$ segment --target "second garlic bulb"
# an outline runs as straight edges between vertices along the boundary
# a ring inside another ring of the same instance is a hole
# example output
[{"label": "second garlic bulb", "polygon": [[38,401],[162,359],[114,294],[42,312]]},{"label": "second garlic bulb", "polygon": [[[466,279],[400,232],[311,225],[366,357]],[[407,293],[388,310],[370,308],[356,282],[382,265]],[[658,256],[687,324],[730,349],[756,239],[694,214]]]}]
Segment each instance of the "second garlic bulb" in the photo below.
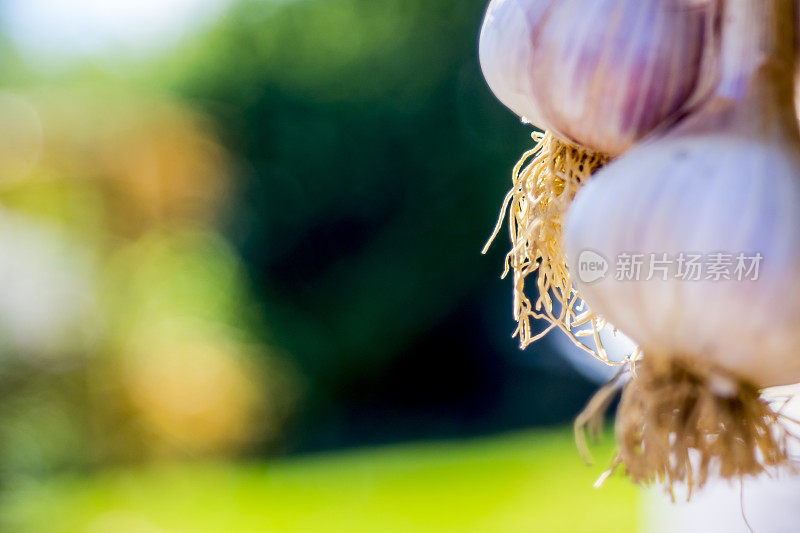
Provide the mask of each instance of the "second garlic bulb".
[{"label": "second garlic bulb", "polygon": [[[800,157],[785,147],[735,136],[713,135],[687,136],[636,148],[604,169],[578,195],[567,219],[567,253],[581,292],[594,309],[639,343],[648,357],[684,357],[728,372],[758,386],[786,385],[800,381],[800,288],[794,281],[800,272],[800,178]],[[607,261],[608,271],[595,277],[586,261],[600,262]]]}]

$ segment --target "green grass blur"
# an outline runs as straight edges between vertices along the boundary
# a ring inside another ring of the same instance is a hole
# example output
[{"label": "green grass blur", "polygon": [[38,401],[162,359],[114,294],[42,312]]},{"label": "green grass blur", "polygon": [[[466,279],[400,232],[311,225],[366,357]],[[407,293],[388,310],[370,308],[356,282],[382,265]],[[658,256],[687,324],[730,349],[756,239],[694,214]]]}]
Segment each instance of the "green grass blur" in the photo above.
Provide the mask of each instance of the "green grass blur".
[{"label": "green grass blur", "polygon": [[[553,430],[545,432],[529,432],[470,440],[406,444],[354,451],[334,452],[261,463],[222,464],[198,463],[111,471],[90,477],[65,478],[22,490],[0,510],[4,527],[19,533],[134,532],[138,533],[271,532],[521,532],[525,531],[619,533],[636,530],[638,491],[626,480],[613,477],[599,490],[591,486],[603,469],[600,465],[589,468],[580,461],[568,430]],[[612,453],[607,444],[598,446],[596,458],[604,460]]]}]

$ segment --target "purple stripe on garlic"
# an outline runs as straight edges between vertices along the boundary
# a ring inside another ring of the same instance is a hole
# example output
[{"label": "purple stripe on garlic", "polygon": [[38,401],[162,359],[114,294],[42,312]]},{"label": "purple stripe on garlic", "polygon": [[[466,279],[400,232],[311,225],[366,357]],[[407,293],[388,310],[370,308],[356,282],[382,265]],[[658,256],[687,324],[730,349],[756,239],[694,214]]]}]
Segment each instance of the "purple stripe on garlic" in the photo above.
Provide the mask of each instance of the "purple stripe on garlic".
[{"label": "purple stripe on garlic", "polygon": [[708,91],[711,85],[706,78],[716,75],[706,67],[703,55],[713,50],[707,33],[715,27],[708,22],[716,15],[716,1],[662,0],[493,0],[489,5],[481,32],[480,61],[488,84],[500,101],[539,128],[552,131],[564,140],[611,155],[618,155],[655,129],[676,118],[686,105],[698,99],[698,91]]}]

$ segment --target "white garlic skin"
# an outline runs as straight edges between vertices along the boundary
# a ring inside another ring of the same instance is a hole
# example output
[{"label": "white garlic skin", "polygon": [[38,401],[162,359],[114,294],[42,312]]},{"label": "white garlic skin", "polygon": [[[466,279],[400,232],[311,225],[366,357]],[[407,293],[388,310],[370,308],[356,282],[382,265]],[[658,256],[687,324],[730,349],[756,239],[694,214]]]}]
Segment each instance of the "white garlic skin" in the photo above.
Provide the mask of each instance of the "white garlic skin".
[{"label": "white garlic skin", "polygon": [[552,131],[565,140],[611,155],[617,155],[679,113],[687,103],[698,98],[698,92],[712,88],[707,78],[714,76],[703,62],[710,46],[711,19],[715,14],[715,2],[703,0],[493,0],[489,5],[481,33],[480,59],[485,78],[496,96],[508,107],[540,128]]},{"label": "white garlic skin", "polygon": [[527,64],[532,56],[532,35],[547,9],[554,0],[492,0],[489,4],[482,25],[479,42],[479,60],[485,80],[496,97],[508,108],[526,121],[537,125],[541,124],[541,117],[535,105],[531,102],[527,93],[530,84],[527,74]]},{"label": "white garlic skin", "polygon": [[[640,145],[599,171],[577,196],[567,216],[565,234],[568,263],[579,290],[592,308],[641,345],[646,357],[683,357],[705,362],[760,387],[800,383],[800,156],[795,144],[760,142],[740,136],[693,135]],[[685,281],[674,278],[646,280],[650,252],[675,258],[680,252],[710,254],[717,252],[763,254],[758,280]],[[608,276],[592,284],[579,281],[579,258],[583,250],[597,251],[610,262]],[[617,281],[615,266],[620,253],[645,253],[640,281]]]}]

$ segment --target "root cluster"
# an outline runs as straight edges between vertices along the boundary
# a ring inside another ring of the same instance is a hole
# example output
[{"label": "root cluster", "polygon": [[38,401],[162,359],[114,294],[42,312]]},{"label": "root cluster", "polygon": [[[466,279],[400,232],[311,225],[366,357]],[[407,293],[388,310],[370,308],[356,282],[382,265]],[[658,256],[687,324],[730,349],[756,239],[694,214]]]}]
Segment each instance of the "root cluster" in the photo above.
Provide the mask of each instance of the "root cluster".
[{"label": "root cluster", "polygon": [[[604,352],[599,346],[598,332],[605,326],[604,322],[585,308],[573,284],[568,271],[563,247],[562,228],[563,218],[574,196],[591,175],[607,162],[607,156],[567,144],[549,133],[542,134],[536,133],[533,138],[537,143],[535,148],[524,154],[513,170],[513,185],[505,199],[499,220],[484,252],[499,233],[507,211],[509,219],[508,226],[512,248],[506,257],[503,278],[512,271],[514,284],[514,317],[518,324],[514,335],[518,337],[522,349],[554,329],[560,329],[570,336],[578,346],[608,362]],[[525,292],[527,279],[535,279],[537,297],[532,301]],[[576,337],[594,335],[598,349],[589,349]],[[543,332],[535,333],[531,323],[532,319],[543,319],[548,325]],[[583,326],[588,326],[582,331],[576,331]]]},{"label": "root cluster", "polygon": [[[660,483],[671,493],[676,484],[686,485],[690,496],[693,489],[702,487],[712,474],[727,479],[740,479],[745,476],[757,475],[775,467],[795,468],[788,452],[790,441],[798,438],[791,432],[795,422],[784,415],[762,396],[757,388],[733,377],[677,358],[666,359],[650,358],[637,363],[631,378],[624,387],[616,419],[618,454],[614,464],[622,466],[631,479],[640,484]],[[598,416],[602,418],[602,412],[590,403],[582,418],[596,426]],[[606,398],[609,391],[605,389],[599,392]]]}]

